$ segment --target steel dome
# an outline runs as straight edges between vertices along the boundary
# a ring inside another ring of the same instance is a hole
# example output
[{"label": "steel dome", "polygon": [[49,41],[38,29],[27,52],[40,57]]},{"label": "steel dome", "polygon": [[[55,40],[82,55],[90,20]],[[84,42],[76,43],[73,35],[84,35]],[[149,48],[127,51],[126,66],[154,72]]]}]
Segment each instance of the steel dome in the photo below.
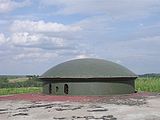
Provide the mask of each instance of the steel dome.
[{"label": "steel dome", "polygon": [[43,79],[44,78],[118,78],[125,77],[130,78],[135,78],[137,77],[133,72],[126,68],[116,63],[109,61],[101,59],[86,58],[84,59],[80,59],[72,60],[59,64],[54,67],[53,67],[47,71],[41,76],[39,77]]}]

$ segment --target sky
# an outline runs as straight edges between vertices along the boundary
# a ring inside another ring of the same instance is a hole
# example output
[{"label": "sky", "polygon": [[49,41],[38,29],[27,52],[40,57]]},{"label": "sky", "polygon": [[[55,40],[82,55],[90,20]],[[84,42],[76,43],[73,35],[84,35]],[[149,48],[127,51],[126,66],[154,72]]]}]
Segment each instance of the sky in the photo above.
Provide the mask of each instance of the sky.
[{"label": "sky", "polygon": [[0,74],[18,75],[33,74],[40,75],[50,68],[65,61],[82,58],[99,58],[115,62],[124,66],[131,70],[137,74],[154,73],[160,73],[160,0],[0,0]]}]

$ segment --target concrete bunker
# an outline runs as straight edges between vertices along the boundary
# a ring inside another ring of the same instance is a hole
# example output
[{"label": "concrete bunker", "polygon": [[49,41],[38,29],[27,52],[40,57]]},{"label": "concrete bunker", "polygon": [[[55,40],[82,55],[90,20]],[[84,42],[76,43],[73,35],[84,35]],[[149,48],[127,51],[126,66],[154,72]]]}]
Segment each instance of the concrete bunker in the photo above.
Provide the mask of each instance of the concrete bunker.
[{"label": "concrete bunker", "polygon": [[86,59],[81,59],[71,60],[60,64],[53,67],[47,71],[39,77],[43,82],[43,93],[45,94],[60,95],[103,95],[122,94],[127,94],[134,93],[135,91],[135,84],[134,82],[137,77],[135,74],[126,68],[116,63],[109,61],[101,59],[85,58]]}]

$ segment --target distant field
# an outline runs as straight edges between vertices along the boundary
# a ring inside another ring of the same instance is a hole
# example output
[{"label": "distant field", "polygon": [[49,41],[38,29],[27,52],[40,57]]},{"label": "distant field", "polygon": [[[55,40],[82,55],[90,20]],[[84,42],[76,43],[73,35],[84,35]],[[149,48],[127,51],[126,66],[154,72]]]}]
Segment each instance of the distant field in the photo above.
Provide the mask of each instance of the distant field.
[{"label": "distant field", "polygon": [[160,77],[139,77],[136,81],[136,90],[140,91],[155,92],[160,92]]},{"label": "distant field", "polygon": [[29,79],[26,77],[19,77],[21,78],[16,78],[8,79],[10,83],[21,82],[27,81]]},{"label": "distant field", "polygon": [[15,94],[28,93],[39,93],[43,90],[42,89],[41,87],[24,87],[20,88],[0,88],[0,95],[4,95]]}]

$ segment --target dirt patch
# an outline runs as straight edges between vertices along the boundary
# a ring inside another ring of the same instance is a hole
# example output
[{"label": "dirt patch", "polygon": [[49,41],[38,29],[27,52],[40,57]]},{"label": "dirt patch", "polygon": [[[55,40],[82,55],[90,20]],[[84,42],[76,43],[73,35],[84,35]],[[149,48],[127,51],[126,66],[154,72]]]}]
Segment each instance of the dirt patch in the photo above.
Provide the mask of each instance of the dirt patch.
[{"label": "dirt patch", "polygon": [[20,94],[5,96],[0,96],[0,101],[5,100],[22,100],[35,102],[40,101],[62,101],[79,102],[98,102],[111,104],[115,104],[119,105],[120,104],[133,106],[131,105],[141,105],[146,104],[146,102],[145,98],[152,96],[160,96],[156,93],[152,93],[142,92],[141,93],[137,93],[125,95],[121,95],[107,96],[56,96],[52,95],[36,94]]}]

